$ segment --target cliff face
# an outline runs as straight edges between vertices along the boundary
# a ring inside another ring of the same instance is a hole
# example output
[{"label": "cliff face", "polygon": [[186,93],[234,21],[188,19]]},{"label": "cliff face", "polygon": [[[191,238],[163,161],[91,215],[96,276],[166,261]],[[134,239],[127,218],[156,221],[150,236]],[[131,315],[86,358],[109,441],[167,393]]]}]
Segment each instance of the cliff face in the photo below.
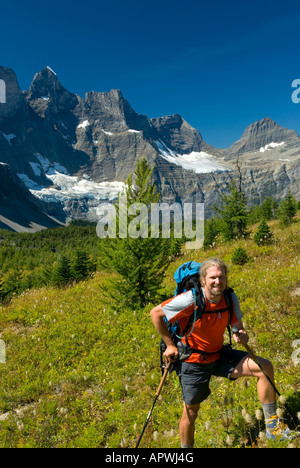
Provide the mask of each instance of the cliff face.
[{"label": "cliff face", "polygon": [[239,140],[226,150],[217,150],[205,142],[199,132],[191,126],[178,114],[151,119],[134,111],[118,89],[106,93],[89,91],[84,99],[66,90],[49,67],[36,74],[28,91],[21,92],[15,72],[0,66],[0,77],[6,84],[6,103],[0,103],[0,161],[9,165],[11,172],[16,174],[33,196],[43,203],[43,209],[63,221],[69,218],[85,218],[97,220],[97,206],[104,202],[115,200],[129,174],[134,170],[137,160],[144,156],[151,165],[155,164],[154,178],[163,200],[169,202],[204,202],[207,218],[212,214],[211,206],[219,202],[221,193],[225,191],[231,181],[239,177],[238,166],[242,175],[243,189],[250,199],[260,203],[268,195],[281,199],[289,189],[299,198],[299,173],[300,139],[295,131],[283,128],[271,119],[266,118],[249,126]]}]

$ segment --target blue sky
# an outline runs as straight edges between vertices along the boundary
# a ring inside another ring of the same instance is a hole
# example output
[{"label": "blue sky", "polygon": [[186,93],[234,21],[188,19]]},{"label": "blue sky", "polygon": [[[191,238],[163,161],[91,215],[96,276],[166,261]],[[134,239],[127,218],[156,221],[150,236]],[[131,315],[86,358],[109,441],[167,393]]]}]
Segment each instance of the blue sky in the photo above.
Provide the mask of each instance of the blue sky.
[{"label": "blue sky", "polygon": [[292,102],[292,81],[300,78],[300,2],[287,0],[281,2],[266,0],[239,1],[163,0],[140,1],[136,0],[71,0],[54,0],[47,2],[32,0],[11,0],[0,6],[1,65],[13,68],[17,74],[22,90],[28,89],[35,73],[47,65],[54,69],[63,85],[69,90],[82,96],[89,90],[108,91],[114,88],[120,89],[136,112],[152,117],[178,113],[201,133],[206,142],[218,148],[229,146],[240,137],[247,126],[264,117],[271,117],[281,125],[300,132],[300,105]]}]

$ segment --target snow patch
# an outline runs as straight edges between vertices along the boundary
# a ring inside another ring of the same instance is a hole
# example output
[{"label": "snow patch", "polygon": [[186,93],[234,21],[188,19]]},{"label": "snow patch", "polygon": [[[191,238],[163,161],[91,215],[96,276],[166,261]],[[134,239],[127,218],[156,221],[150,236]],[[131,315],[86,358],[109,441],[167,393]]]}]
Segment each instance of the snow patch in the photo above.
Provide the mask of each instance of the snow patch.
[{"label": "snow patch", "polygon": [[41,175],[41,168],[40,164],[33,162],[29,162],[30,165],[32,169],[35,176],[40,177]]},{"label": "snow patch", "polygon": [[193,152],[189,154],[185,154],[181,155],[173,151],[164,144],[161,140],[157,140],[156,143],[159,150],[160,155],[169,162],[177,165],[182,167],[187,170],[191,170],[198,174],[203,173],[220,172],[229,171],[228,167],[220,163],[217,158],[203,151],[199,152]]},{"label": "snow patch", "polygon": [[[45,202],[62,202],[70,200],[74,200],[87,199],[97,203],[104,200],[113,201],[117,199],[119,193],[124,189],[125,185],[123,182],[106,182],[98,183],[94,182],[85,174],[80,178],[77,176],[70,176],[65,168],[58,163],[55,163],[49,167],[45,175],[53,184],[53,186],[47,187],[40,187],[25,174],[18,174],[19,177],[29,189],[33,195]],[[31,165],[36,171],[40,168],[35,163],[31,163]]]},{"label": "snow patch", "polygon": [[16,136],[15,134],[6,134],[2,132],[1,132],[5,139],[8,141],[9,145],[11,145],[11,140],[17,137]]},{"label": "snow patch", "polygon": [[50,161],[45,157],[44,157],[39,153],[34,153],[34,155],[38,160],[40,164],[40,165],[44,172],[48,171],[47,170],[50,166]]},{"label": "snow patch", "polygon": [[263,153],[266,151],[270,150],[283,145],[285,144],[285,142],[277,143],[271,142],[271,143],[266,145],[263,147],[261,147],[259,151]]},{"label": "snow patch", "polygon": [[56,76],[58,75],[53,71],[53,69],[48,66],[46,68]]},{"label": "snow patch", "polygon": [[77,127],[77,128],[81,128],[85,129],[90,125],[88,120],[83,121],[81,124],[80,123]]},{"label": "snow patch", "polygon": [[114,134],[112,132],[108,132],[103,129],[102,128],[102,132],[107,135],[111,136]]},{"label": "snow patch", "polygon": [[129,129],[128,132],[133,133],[141,133],[141,131],[138,131],[133,129]]}]

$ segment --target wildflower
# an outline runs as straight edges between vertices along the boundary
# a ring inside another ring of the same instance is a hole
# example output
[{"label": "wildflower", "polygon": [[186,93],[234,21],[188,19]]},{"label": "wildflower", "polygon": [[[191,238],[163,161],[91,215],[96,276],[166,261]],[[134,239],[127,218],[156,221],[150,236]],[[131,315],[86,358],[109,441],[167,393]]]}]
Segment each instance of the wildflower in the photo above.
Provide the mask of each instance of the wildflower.
[{"label": "wildflower", "polygon": [[259,439],[263,442],[267,441],[266,440],[266,433],[264,432],[260,432],[259,435]]},{"label": "wildflower", "polygon": [[227,435],[226,439],[226,443],[228,446],[232,446],[233,444],[233,438],[229,435]]},{"label": "wildflower", "polygon": [[20,422],[17,422],[17,427],[19,431],[22,431],[24,428],[24,424]]},{"label": "wildflower", "polygon": [[156,430],[153,434],[153,440],[156,441],[157,441],[159,437],[159,434]]},{"label": "wildflower", "polygon": [[284,410],[280,408],[277,408],[277,409],[276,413],[279,418],[283,418],[284,416]]},{"label": "wildflower", "polygon": [[278,400],[279,400],[280,403],[284,405],[286,403],[286,399],[284,395],[281,395]]},{"label": "wildflower", "polygon": [[120,446],[121,444],[121,448],[125,448],[127,444],[127,440],[124,438],[122,438],[121,442]]},{"label": "wildflower", "polygon": [[251,416],[252,415],[248,414],[245,416],[245,420],[247,424],[252,425],[253,425],[253,421]]},{"label": "wildflower", "polygon": [[263,419],[263,414],[261,410],[259,409],[257,409],[255,413],[256,417],[257,420],[260,421]]},{"label": "wildflower", "polygon": [[205,426],[206,430],[210,430],[211,428],[211,422],[210,421],[206,421],[205,424]]}]

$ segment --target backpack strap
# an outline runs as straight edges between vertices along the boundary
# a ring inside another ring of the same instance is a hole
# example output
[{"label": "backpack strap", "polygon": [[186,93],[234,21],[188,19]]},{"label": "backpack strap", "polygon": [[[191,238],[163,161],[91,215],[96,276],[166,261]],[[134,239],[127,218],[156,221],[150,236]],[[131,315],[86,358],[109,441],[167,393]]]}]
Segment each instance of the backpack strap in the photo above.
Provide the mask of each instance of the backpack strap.
[{"label": "backpack strap", "polygon": [[233,313],[233,302],[232,295],[234,291],[233,289],[228,287],[224,292],[224,296],[226,301],[226,303],[229,313],[229,321],[227,327],[227,328],[229,335],[229,346],[232,347],[232,340],[231,329],[230,324],[232,319]]}]

